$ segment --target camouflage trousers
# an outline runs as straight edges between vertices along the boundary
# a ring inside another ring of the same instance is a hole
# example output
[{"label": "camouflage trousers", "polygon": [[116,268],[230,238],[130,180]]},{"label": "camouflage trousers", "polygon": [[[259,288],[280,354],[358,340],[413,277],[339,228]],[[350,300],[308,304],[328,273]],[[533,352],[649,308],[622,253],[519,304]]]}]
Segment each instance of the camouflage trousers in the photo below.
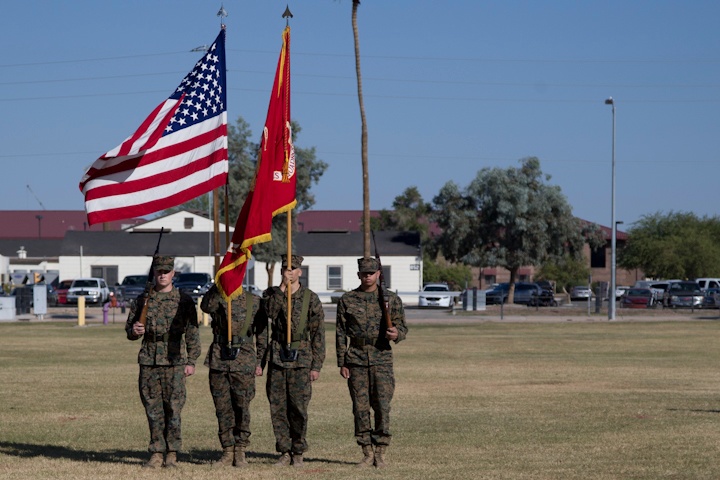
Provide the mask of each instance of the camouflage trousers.
[{"label": "camouflage trousers", "polygon": [[[395,389],[395,383],[392,364],[365,367],[349,366],[350,374],[348,385],[353,407],[354,424],[356,441],[360,446],[371,445],[389,445],[392,437],[389,429],[390,423],[390,405]],[[371,420],[371,408],[374,413],[374,429]]]},{"label": "camouflage trousers", "polygon": [[148,450],[152,452],[179,451],[182,445],[181,428],[181,412],[186,400],[186,388],[184,370],[184,365],[176,366],[149,366],[141,365],[139,376],[139,390],[141,399],[145,409],[150,431],[150,442]]},{"label": "camouflage trousers", "polygon": [[303,453],[308,449],[306,438],[308,416],[307,412],[312,392],[312,387],[310,379],[310,368],[282,369],[271,365],[268,371],[266,391],[270,406],[271,419],[276,440],[276,451],[282,453],[286,452]]},{"label": "camouflage trousers", "polygon": [[249,406],[251,401],[255,396],[255,377],[254,373],[222,371],[210,369],[209,376],[209,384],[215,407],[215,411],[218,422],[218,437],[223,448],[236,445],[243,446],[249,446],[250,428],[250,413]]}]

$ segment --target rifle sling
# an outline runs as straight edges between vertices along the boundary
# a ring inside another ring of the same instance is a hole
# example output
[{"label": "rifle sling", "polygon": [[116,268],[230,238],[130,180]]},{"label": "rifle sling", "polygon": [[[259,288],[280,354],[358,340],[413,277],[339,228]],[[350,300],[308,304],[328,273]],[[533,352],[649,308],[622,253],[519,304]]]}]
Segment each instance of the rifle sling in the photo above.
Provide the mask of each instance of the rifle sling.
[{"label": "rifle sling", "polygon": [[[297,330],[292,336],[290,344],[290,348],[297,349],[300,345],[301,340],[308,338],[306,330],[309,310],[310,296],[310,289],[305,289],[302,302],[300,319]],[[273,332],[273,339],[281,343],[285,342],[285,335],[279,332]],[[292,315],[289,315],[290,319],[291,322]]]},{"label": "rifle sling", "polygon": [[[246,337],[252,337],[252,320],[253,312],[252,293],[245,291],[246,309],[246,314],[243,321],[240,325],[238,329],[241,333],[243,330],[247,324]],[[227,343],[227,335],[219,334],[215,333],[213,336],[213,342],[223,345]],[[244,343],[244,338],[237,335],[233,335],[232,343]]]}]

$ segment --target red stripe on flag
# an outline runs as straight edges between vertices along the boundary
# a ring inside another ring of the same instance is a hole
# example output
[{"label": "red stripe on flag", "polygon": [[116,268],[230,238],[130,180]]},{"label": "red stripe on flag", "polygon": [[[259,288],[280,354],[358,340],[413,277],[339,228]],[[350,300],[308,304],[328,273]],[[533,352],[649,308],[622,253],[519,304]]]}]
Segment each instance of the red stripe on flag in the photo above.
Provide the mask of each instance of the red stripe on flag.
[{"label": "red stripe on flag", "polygon": [[[123,156],[129,154],[135,142],[144,135],[145,135],[150,127],[167,102],[163,102],[154,109],[132,136],[123,143],[117,156]],[[178,100],[173,107],[163,118],[143,147],[137,150],[141,150],[151,148],[157,141],[163,133],[165,128],[169,122],[180,104]],[[152,142],[153,137],[155,141]]]},{"label": "red stripe on flag", "polygon": [[[194,159],[173,170],[161,170],[155,175],[134,180],[121,181],[95,187],[91,185],[86,190],[86,201],[109,195],[136,192],[156,185],[168,183],[206,168],[210,164],[220,161],[224,161],[227,157],[227,149],[222,148],[203,158]],[[165,161],[169,158],[185,154],[208,143],[207,139],[199,138],[208,136],[210,141],[221,138],[223,132],[209,132],[198,137],[194,137],[182,143],[171,145],[164,149],[150,152],[133,158],[132,167],[119,169],[114,166],[102,171],[103,175],[95,178],[100,179],[109,175],[126,172],[130,173],[140,165],[146,166]],[[85,184],[90,183],[90,179]]]},{"label": "red stripe on flag", "polygon": [[214,152],[210,155],[192,162],[184,164],[178,168],[170,170],[163,170],[155,175],[132,181],[127,181],[105,185],[89,189],[86,193],[86,201],[117,195],[136,193],[158,186],[169,184],[198,172],[209,169],[214,164],[222,162],[227,158],[227,150],[223,149]]},{"label": "red stripe on flag", "polygon": [[218,175],[202,183],[196,184],[189,188],[166,198],[162,198],[141,204],[112,209],[100,210],[88,213],[89,226],[99,223],[121,220],[126,218],[142,216],[146,215],[178,205],[204,194],[216,188],[223,186],[226,181],[225,176]]}]

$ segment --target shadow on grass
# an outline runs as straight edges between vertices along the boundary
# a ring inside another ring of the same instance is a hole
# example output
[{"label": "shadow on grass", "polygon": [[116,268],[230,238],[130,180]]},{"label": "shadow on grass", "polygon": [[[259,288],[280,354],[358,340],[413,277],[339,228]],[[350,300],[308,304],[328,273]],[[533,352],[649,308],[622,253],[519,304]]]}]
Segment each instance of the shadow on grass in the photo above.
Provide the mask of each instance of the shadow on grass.
[{"label": "shadow on grass", "polygon": [[678,412],[682,412],[703,413],[713,413],[720,414],[720,410],[714,409],[691,409],[671,408],[666,409],[669,411]]},{"label": "shadow on grass", "polygon": [[[24,458],[44,457],[54,459],[65,459],[84,462],[122,463],[142,465],[149,457],[149,453],[145,450],[117,450],[95,451],[78,450],[68,447],[61,446],[7,442],[0,442],[0,454]],[[179,462],[200,465],[209,464],[218,459],[222,453],[218,450],[194,450],[187,452],[181,452],[178,456]],[[247,455],[248,461],[258,460],[258,463],[272,464],[278,458],[278,454],[264,453],[248,451]],[[309,457],[305,456],[305,461],[311,463],[315,462],[329,464],[352,465],[354,462],[349,462]]]}]

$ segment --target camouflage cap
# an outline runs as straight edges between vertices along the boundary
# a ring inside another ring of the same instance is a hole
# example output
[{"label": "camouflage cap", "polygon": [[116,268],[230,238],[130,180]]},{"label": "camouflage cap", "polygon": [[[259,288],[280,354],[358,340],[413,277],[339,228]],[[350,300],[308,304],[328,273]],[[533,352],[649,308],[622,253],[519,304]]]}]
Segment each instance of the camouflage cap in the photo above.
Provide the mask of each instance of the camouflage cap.
[{"label": "camouflage cap", "polygon": [[[291,258],[291,265],[292,269],[296,269],[300,268],[304,259],[302,256],[298,255],[292,255]],[[282,267],[284,270],[287,269],[287,256],[288,255],[285,254],[281,255],[282,264]]]},{"label": "camouflage cap", "polygon": [[379,263],[376,258],[368,257],[364,257],[357,260],[358,264],[358,269],[359,273],[376,273],[379,269]]},{"label": "camouflage cap", "polygon": [[153,257],[153,269],[157,271],[170,271],[174,270],[174,264],[175,258],[171,256],[165,256],[157,255]]}]

